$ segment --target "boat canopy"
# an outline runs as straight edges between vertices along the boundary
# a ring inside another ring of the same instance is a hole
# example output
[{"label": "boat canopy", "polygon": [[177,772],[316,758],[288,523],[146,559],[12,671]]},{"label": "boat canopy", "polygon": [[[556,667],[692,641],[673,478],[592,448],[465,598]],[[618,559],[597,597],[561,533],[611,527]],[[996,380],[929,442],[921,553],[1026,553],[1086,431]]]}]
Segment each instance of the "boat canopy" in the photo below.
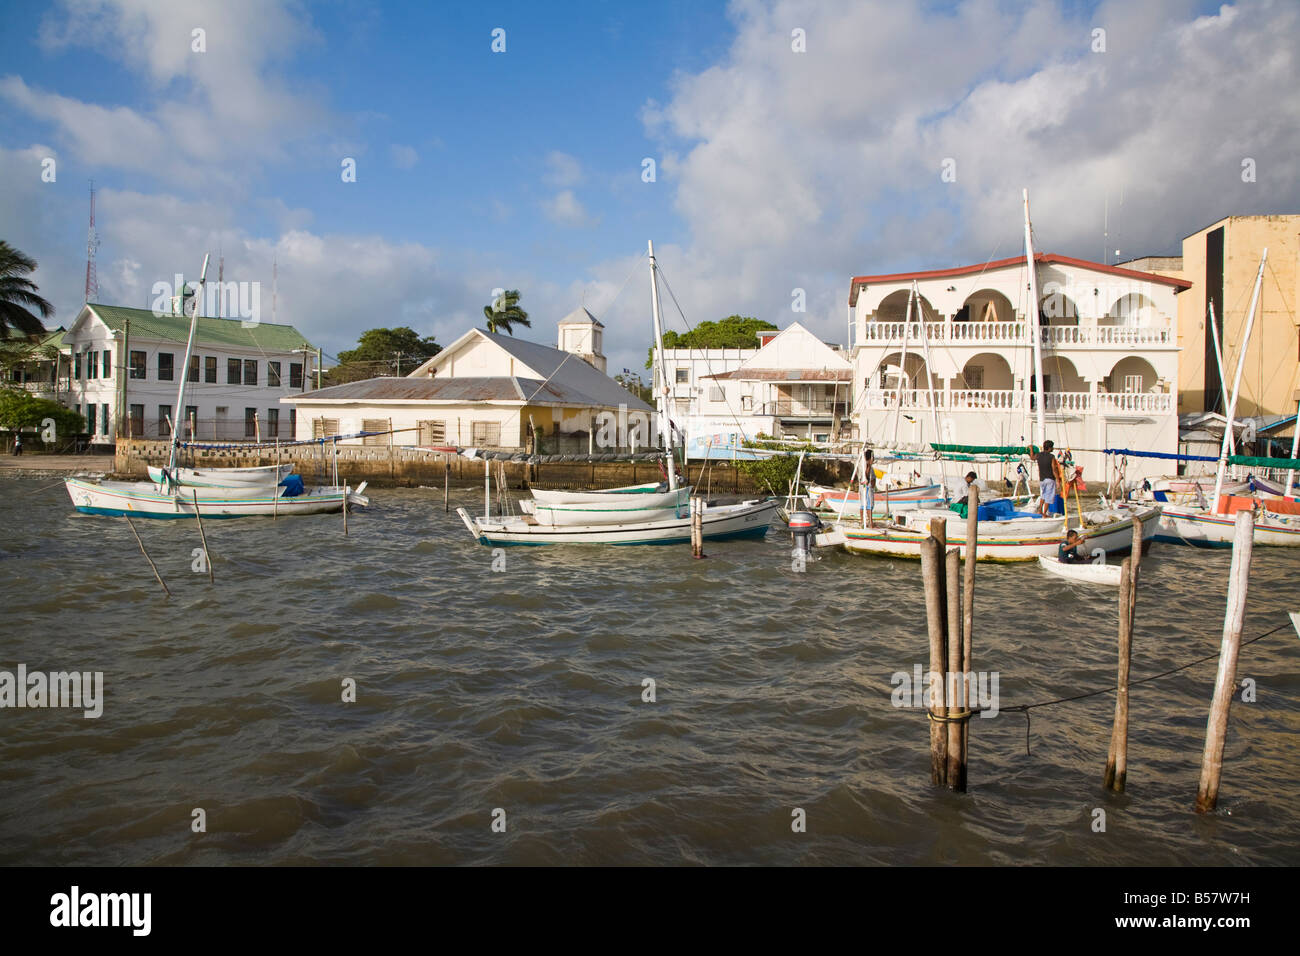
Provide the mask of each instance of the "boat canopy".
[{"label": "boat canopy", "polygon": [[1230,464],[1249,467],[1294,470],[1300,470],[1300,459],[1288,458],[1256,457],[1233,455],[1227,459]]},{"label": "boat canopy", "polygon": [[1141,458],[1167,459],[1185,461],[1219,461],[1216,456],[1195,455],[1179,453],[1170,453],[1118,448],[1108,448],[1103,450],[1105,454]]},{"label": "boat canopy", "polygon": [[952,453],[986,455],[1003,455],[1020,456],[1036,454],[1036,446],[1007,445],[1003,446],[981,445],[968,445],[932,443],[931,447],[937,452],[947,454]]}]

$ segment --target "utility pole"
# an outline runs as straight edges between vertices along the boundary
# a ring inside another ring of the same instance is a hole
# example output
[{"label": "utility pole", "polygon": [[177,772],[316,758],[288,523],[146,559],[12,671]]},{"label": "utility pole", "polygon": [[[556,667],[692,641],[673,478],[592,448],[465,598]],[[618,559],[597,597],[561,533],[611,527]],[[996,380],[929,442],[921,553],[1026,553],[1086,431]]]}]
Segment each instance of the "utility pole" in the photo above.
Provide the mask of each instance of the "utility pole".
[{"label": "utility pole", "polygon": [[316,351],[317,355],[316,371],[317,375],[317,390],[321,390],[322,360],[322,350],[319,346]]}]

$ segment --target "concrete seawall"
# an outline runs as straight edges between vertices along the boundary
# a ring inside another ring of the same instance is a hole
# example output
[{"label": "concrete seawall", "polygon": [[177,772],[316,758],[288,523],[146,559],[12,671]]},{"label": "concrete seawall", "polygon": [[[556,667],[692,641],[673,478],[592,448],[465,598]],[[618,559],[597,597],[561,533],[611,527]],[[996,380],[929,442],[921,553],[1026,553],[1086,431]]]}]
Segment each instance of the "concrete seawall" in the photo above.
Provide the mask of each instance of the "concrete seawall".
[{"label": "concrete seawall", "polygon": [[[452,454],[404,447],[340,445],[322,450],[319,446],[297,446],[281,449],[278,462],[292,462],[308,482],[327,481],[332,471],[330,455],[337,451],[339,478],[354,486],[365,480],[373,487],[441,486],[446,475],[452,487],[482,486],[484,463]],[[652,461],[547,463],[529,465],[518,462],[503,462],[508,485],[518,488],[529,482],[539,486],[596,489],[654,481],[662,476],[658,464]],[[148,466],[165,466],[169,443],[162,441],[124,440],[117,443],[114,471],[118,477],[145,478]],[[701,481],[699,463],[692,463],[689,478],[716,495],[772,493],[755,485],[752,479],[728,460],[710,463]],[[275,448],[253,449],[194,449],[191,455],[194,467],[257,467],[277,464]],[[183,452],[185,465],[192,463],[190,450]]]}]

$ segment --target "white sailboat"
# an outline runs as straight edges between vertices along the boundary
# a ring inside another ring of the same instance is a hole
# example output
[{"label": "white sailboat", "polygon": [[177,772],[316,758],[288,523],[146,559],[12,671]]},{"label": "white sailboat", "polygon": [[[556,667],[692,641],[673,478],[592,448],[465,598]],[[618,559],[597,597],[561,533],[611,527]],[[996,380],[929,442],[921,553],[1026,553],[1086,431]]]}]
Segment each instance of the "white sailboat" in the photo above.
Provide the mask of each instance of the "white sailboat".
[{"label": "white sailboat", "polygon": [[169,481],[174,484],[190,487],[228,487],[243,486],[274,487],[294,472],[294,464],[285,464],[259,467],[176,468],[169,473],[163,468],[148,465],[147,472],[150,480],[159,484]]},{"label": "white sailboat", "polygon": [[[485,545],[536,545],[570,543],[609,544],[660,544],[683,543],[691,541],[690,485],[679,485],[667,402],[668,386],[663,364],[663,342],[656,262],[651,242],[648,247],[651,279],[651,303],[660,385],[655,394],[661,433],[666,436],[666,490],[656,484],[589,492],[533,491],[533,501],[520,503],[525,514],[493,517],[490,512],[490,485],[485,490],[484,515],[475,517],[462,507],[456,511],[476,540]],[[701,516],[704,539],[763,537],[780,502],[774,498],[706,507]]]},{"label": "white sailboat", "polygon": [[[76,511],[87,514],[165,519],[191,518],[198,514],[219,518],[264,515],[272,516],[334,512],[344,508],[368,505],[369,501],[361,493],[366,483],[354,490],[345,485],[313,488],[294,494],[279,485],[280,478],[273,475],[274,481],[248,476],[261,469],[238,469],[236,477],[220,485],[186,484],[177,467],[179,428],[172,428],[167,468],[160,471],[158,481],[93,481],[77,478],[65,478],[65,487]],[[181,369],[190,368],[209,260],[205,255]],[[175,408],[184,408],[188,375],[181,374]]]}]

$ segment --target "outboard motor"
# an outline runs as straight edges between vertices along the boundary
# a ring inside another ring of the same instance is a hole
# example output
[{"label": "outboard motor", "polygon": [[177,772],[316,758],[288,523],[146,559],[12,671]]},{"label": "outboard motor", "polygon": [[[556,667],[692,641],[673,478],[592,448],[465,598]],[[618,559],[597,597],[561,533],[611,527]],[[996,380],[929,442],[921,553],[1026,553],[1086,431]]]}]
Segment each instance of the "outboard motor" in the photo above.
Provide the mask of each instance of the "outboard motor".
[{"label": "outboard motor", "polygon": [[793,544],[792,555],[797,557],[802,555],[805,559],[811,555],[814,537],[823,527],[821,520],[815,513],[808,511],[796,511],[789,514],[788,527],[792,535]]}]

